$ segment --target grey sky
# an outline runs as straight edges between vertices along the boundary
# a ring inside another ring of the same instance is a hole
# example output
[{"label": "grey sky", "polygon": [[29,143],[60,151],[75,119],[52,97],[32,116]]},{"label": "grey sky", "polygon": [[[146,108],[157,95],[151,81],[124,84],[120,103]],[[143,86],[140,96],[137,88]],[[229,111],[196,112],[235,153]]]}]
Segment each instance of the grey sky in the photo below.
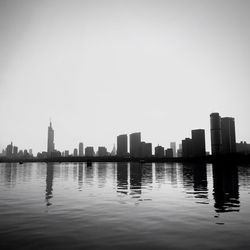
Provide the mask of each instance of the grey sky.
[{"label": "grey sky", "polygon": [[46,150],[48,122],[51,116],[55,134],[56,148],[60,150],[73,149],[81,140],[85,145],[107,145],[110,151],[118,134],[142,131],[142,139],[167,147],[171,141],[179,142],[183,138],[190,136],[190,129],[205,127],[208,147],[210,151],[209,114],[217,110],[223,116],[233,116],[236,120],[236,131],[237,141],[244,140],[250,141],[249,97],[250,61],[250,1],[201,1],[156,1],[119,1],[100,1],[26,0],[6,1],[0,0],[0,108],[1,119],[0,132],[0,149],[12,141],[21,148],[33,148],[35,152]]}]

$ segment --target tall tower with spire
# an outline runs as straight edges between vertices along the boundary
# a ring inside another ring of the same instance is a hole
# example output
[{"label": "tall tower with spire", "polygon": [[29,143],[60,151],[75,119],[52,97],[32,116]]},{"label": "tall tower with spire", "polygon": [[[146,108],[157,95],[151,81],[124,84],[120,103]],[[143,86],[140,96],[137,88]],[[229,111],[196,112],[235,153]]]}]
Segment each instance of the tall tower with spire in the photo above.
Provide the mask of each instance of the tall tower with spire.
[{"label": "tall tower with spire", "polygon": [[48,128],[48,137],[47,146],[47,150],[48,156],[51,156],[51,153],[54,152],[55,148],[54,139],[54,130],[53,130],[51,121],[50,119],[50,124]]}]

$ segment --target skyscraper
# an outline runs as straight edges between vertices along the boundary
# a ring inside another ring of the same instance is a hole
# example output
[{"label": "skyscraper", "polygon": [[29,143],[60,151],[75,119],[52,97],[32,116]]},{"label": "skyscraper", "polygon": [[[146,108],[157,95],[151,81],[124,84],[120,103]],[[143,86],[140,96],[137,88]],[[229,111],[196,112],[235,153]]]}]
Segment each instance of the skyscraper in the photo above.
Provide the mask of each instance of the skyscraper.
[{"label": "skyscraper", "polygon": [[11,144],[7,145],[6,150],[6,156],[8,157],[12,157],[13,151],[13,144],[11,141]]},{"label": "skyscraper", "polygon": [[176,157],[177,156],[176,151],[176,142],[170,142],[170,147],[173,151],[173,157]]},{"label": "skyscraper", "polygon": [[182,140],[182,157],[187,158],[192,157],[192,139],[190,138],[185,138],[185,140]]},{"label": "skyscraper", "polygon": [[165,151],[164,152],[164,147],[163,147],[159,145],[155,147],[155,157],[160,157],[158,158],[164,157]]},{"label": "skyscraper", "polygon": [[130,134],[130,156],[133,157],[140,157],[141,140],[141,134],[139,131],[138,133],[134,133]]},{"label": "skyscraper", "polygon": [[81,141],[79,144],[79,156],[83,156],[84,155],[83,152],[83,144]]},{"label": "skyscraper", "polygon": [[221,126],[222,144],[221,153],[226,154],[231,153],[235,153],[236,151],[236,144],[235,127],[235,123],[234,118],[230,117],[225,117],[221,118]]},{"label": "skyscraper", "polygon": [[55,150],[54,139],[54,129],[53,131],[51,120],[50,122],[50,126],[48,128],[48,137],[47,148],[47,152],[48,156],[51,156],[51,153]]},{"label": "skyscraper", "polygon": [[192,130],[192,156],[195,157],[202,157],[206,155],[205,142],[205,130],[203,129],[195,129],[197,130]]},{"label": "skyscraper", "polygon": [[74,157],[78,156],[77,148],[74,148],[73,152],[73,156],[76,156]]},{"label": "skyscraper", "polygon": [[117,156],[126,156],[128,153],[128,141],[127,134],[123,134],[118,136],[117,137]]},{"label": "skyscraper", "polygon": [[220,113],[211,113],[210,116],[210,121],[211,139],[211,147],[212,153],[213,155],[217,155],[221,153],[222,142],[221,127],[221,118],[219,114]]}]

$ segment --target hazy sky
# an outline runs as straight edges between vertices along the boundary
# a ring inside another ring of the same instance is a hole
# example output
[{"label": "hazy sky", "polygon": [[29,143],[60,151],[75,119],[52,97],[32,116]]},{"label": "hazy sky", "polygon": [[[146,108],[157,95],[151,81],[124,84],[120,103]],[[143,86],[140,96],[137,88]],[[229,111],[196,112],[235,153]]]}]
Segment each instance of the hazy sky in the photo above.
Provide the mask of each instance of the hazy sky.
[{"label": "hazy sky", "polygon": [[250,12],[250,1],[235,0],[215,1],[177,1],[99,0],[80,1],[68,0],[0,0],[0,148],[4,147],[12,141],[21,148],[33,148],[34,152],[46,150],[48,122],[51,117],[55,133],[56,148],[60,150],[73,149],[81,141],[86,145],[106,145],[110,151],[118,134],[142,131],[142,139],[167,147],[171,141],[179,142],[184,138],[190,136],[191,129],[205,128],[208,149],[210,149],[209,114],[216,111],[223,116],[235,116],[237,141],[244,140],[250,141]]}]

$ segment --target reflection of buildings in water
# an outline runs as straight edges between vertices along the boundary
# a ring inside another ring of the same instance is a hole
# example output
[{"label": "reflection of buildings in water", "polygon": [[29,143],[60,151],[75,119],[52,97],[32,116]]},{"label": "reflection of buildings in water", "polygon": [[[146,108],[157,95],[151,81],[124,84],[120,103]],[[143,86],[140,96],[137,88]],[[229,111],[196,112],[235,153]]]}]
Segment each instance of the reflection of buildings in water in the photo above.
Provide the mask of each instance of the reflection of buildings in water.
[{"label": "reflection of buildings in water", "polygon": [[214,197],[215,203],[214,205],[216,212],[226,212],[239,211],[240,204],[239,199],[239,191],[238,174],[238,170],[237,166],[231,165],[222,165],[214,164],[213,167],[213,177]]},{"label": "reflection of buildings in water", "polygon": [[141,194],[142,178],[142,165],[138,163],[131,162],[130,165],[130,194],[131,194],[133,198],[140,198]]},{"label": "reflection of buildings in water", "polygon": [[82,189],[83,181],[83,163],[79,163],[78,168],[78,188],[81,192]]},{"label": "reflection of buildings in water", "polygon": [[98,186],[101,187],[99,188],[104,187],[106,181],[107,171],[107,163],[98,163],[97,166],[97,170],[98,182]]},{"label": "reflection of buildings in water", "polygon": [[208,195],[207,180],[207,172],[206,163],[201,163],[199,164],[193,164],[193,186],[195,193],[195,197],[197,198],[208,199]]},{"label": "reflection of buildings in water", "polygon": [[155,181],[159,183],[164,183],[166,174],[165,167],[165,163],[155,163]]},{"label": "reflection of buildings in water", "polygon": [[169,181],[170,182],[172,186],[177,186],[177,168],[176,163],[170,163],[166,164],[166,170],[165,168],[166,174],[166,176]]},{"label": "reflection of buildings in water", "polygon": [[94,172],[94,168],[91,164],[91,166],[88,166],[86,163],[85,168],[85,179],[87,184],[93,184]]},{"label": "reflection of buildings in water", "polygon": [[[189,164],[183,164],[183,169],[182,167],[183,173],[183,183],[184,187],[187,191],[188,194],[193,194],[195,198],[204,199],[208,199],[207,177],[207,171],[206,164],[200,163],[191,163]],[[204,202],[207,203],[207,202],[208,201]]]},{"label": "reflection of buildings in water", "polygon": [[153,163],[147,163],[142,165],[142,185],[145,189],[145,187],[150,188],[148,187],[152,188],[153,179],[152,164]]},{"label": "reflection of buildings in water", "polygon": [[117,192],[124,194],[128,194],[128,163],[123,162],[119,162],[118,164],[117,162]]},{"label": "reflection of buildings in water", "polygon": [[182,168],[183,184],[185,189],[188,190],[193,190],[193,168],[191,164],[183,164]]},{"label": "reflection of buildings in water", "polygon": [[48,163],[47,165],[46,180],[46,191],[45,195],[46,201],[46,205],[49,206],[53,204],[50,201],[53,196],[53,192],[52,194],[53,188],[53,183],[54,171],[54,167],[52,163]]},{"label": "reflection of buildings in water", "polygon": [[3,176],[3,182],[5,185],[6,186],[11,186],[15,185],[17,176],[17,163],[4,163],[3,162],[4,166],[3,168],[1,166],[1,170],[3,169],[3,173],[2,175],[2,170],[1,172],[1,176]]},{"label": "reflection of buildings in water", "polygon": [[242,188],[249,190],[250,184],[250,170],[249,166],[242,166],[238,168],[239,184]]},{"label": "reflection of buildings in water", "polygon": [[73,163],[73,179],[75,183],[77,180],[77,175],[78,169],[77,165],[79,165],[77,163]]}]

